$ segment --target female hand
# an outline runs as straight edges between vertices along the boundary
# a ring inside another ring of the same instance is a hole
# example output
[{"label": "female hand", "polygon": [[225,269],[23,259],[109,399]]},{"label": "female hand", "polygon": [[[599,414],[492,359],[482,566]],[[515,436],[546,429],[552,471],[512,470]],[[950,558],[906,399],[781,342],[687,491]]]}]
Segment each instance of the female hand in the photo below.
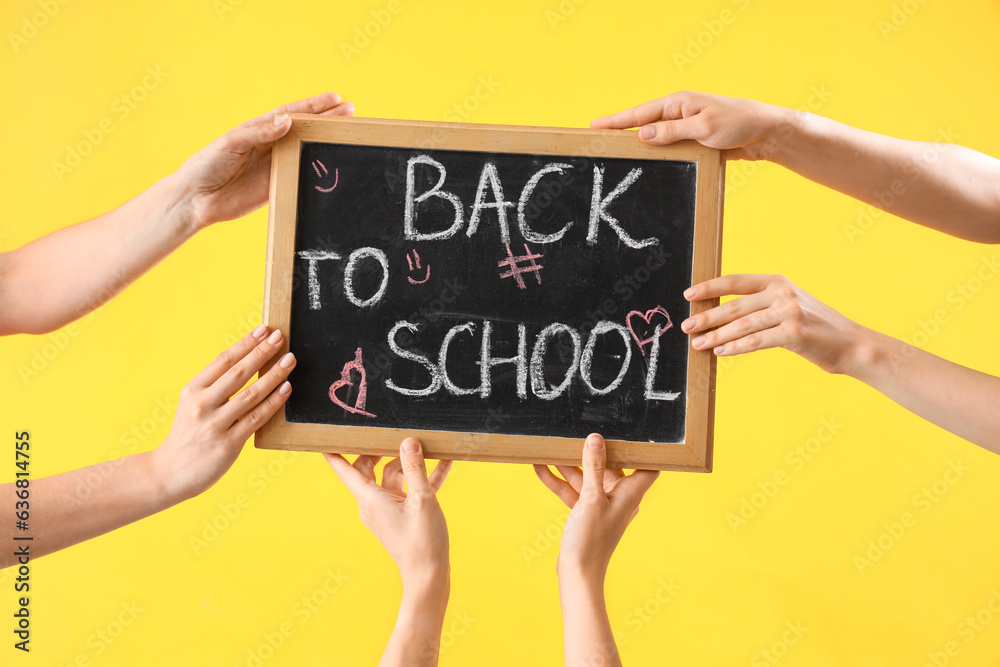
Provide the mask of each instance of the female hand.
[{"label": "female hand", "polygon": [[675,93],[593,121],[590,127],[623,129],[639,127],[638,135],[641,140],[652,145],[664,145],[691,138],[708,147],[727,150],[729,159],[759,160],[768,158],[777,148],[777,134],[795,111],[755,101],[689,91]]},{"label": "female hand", "polygon": [[398,567],[405,589],[448,578],[449,572],[449,539],[445,518],[436,496],[451,467],[451,461],[441,461],[428,478],[420,442],[414,438],[406,438],[401,444],[399,457],[392,460],[384,467],[381,486],[377,483],[374,468],[381,457],[359,456],[352,465],[340,454],[324,454],[334,471],[358,502],[361,519],[384,547]]},{"label": "female hand", "polygon": [[567,574],[582,574],[589,579],[603,581],[611,557],[625,530],[636,514],[641,499],[659,475],[658,471],[637,470],[627,477],[621,469],[606,469],[606,447],[603,437],[597,433],[587,436],[583,450],[582,469],[571,466],[555,466],[565,479],[558,478],[546,465],[535,465],[534,469],[540,480],[572,510],[563,529],[558,565],[560,580]]},{"label": "female hand", "polygon": [[240,388],[282,347],[283,339],[281,332],[276,330],[268,335],[268,327],[261,325],[218,357],[181,390],[177,409],[169,435],[152,454],[153,466],[167,496],[175,502],[193,497],[213,485],[231,466],[241,451],[246,440],[284,404],[291,392],[291,386],[286,380],[296,363],[295,356],[288,352],[270,370],[240,392]]},{"label": "female hand", "polygon": [[353,115],[355,109],[353,104],[341,101],[341,97],[333,93],[325,93],[313,97],[276,108],[235,128],[213,141],[186,161],[178,170],[181,191],[188,201],[188,210],[196,229],[218,222],[243,217],[261,206],[268,200],[272,143],[287,134],[292,125],[287,113],[305,113],[347,116]]},{"label": "female hand", "polygon": [[855,358],[859,341],[868,331],[819,301],[783,276],[777,275],[724,275],[693,286],[683,293],[688,301],[713,299],[730,295],[745,295],[687,319],[681,325],[682,331],[695,336],[691,344],[696,350],[712,349],[717,356],[732,356],[766,348],[782,347],[796,353],[831,373],[850,373],[858,362]]}]

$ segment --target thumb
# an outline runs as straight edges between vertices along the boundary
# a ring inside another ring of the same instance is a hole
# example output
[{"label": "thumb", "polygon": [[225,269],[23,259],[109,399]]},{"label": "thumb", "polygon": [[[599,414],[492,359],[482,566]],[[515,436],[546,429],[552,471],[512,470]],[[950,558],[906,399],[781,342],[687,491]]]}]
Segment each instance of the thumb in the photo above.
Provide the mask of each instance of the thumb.
[{"label": "thumb", "polygon": [[400,445],[400,459],[407,486],[407,498],[414,496],[419,499],[425,499],[434,495],[433,491],[428,480],[426,466],[420,441],[415,438],[407,437]]},{"label": "thumb", "polygon": [[671,144],[684,139],[696,139],[697,127],[695,117],[688,117],[675,120],[666,120],[644,125],[638,131],[639,138],[645,143],[656,145],[664,145]]},{"label": "thumb", "polygon": [[582,465],[583,481],[580,496],[589,495],[596,497],[606,498],[604,487],[604,476],[606,465],[606,448],[604,438],[599,434],[593,433],[588,436],[584,444]]}]

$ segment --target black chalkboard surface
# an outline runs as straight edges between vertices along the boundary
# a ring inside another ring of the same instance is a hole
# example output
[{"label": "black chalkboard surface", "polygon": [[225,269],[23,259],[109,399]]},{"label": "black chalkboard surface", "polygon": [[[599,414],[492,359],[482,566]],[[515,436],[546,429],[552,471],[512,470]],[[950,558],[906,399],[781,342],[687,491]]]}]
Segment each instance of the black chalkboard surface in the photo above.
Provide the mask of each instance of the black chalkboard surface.
[{"label": "black chalkboard surface", "polygon": [[341,121],[293,116],[294,150],[274,149],[266,321],[283,329],[299,363],[290,378],[294,389],[278,422],[260,432],[259,446],[352,451],[394,450],[402,434],[419,434],[429,455],[457,458],[551,462],[578,459],[580,442],[590,432],[601,432],[609,442],[609,456],[647,467],[710,470],[712,373],[711,358],[696,383],[691,377],[693,351],[678,324],[692,312],[682,293],[695,280],[697,239],[702,242],[702,265],[717,275],[720,211],[702,211],[722,193],[704,193],[708,178],[721,187],[722,160],[710,149],[632,154],[646,148],[627,133],[408,123]]}]

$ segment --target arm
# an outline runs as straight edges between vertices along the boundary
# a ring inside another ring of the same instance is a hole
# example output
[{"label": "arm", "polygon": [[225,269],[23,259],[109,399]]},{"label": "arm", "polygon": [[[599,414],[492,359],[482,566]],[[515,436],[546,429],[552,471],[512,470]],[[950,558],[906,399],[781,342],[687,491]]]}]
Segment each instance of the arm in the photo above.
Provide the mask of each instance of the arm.
[{"label": "arm", "polygon": [[727,150],[731,159],[770,160],[814,181],[906,219],[960,238],[986,243],[1000,243],[1000,160],[954,144],[935,144],[899,139],[861,130],[816,115],[748,100],[682,91],[594,121],[594,128],[624,128],[641,126],[638,135],[644,141],[657,146],[691,138],[709,147]]},{"label": "arm", "polygon": [[328,93],[275,109],[224,134],[187,160],[175,173],[164,178],[133,199],[96,218],[54,232],[13,251],[0,254],[0,335],[16,333],[44,333],[61,327],[102,305],[193,236],[197,231],[216,222],[245,216],[267,202],[272,143],[287,133],[291,126],[290,117],[278,113],[297,112],[352,115],[353,105],[341,102],[338,95]]},{"label": "arm", "polygon": [[446,520],[435,495],[451,467],[451,461],[442,461],[428,478],[420,442],[414,438],[408,438],[401,443],[399,457],[385,465],[381,487],[376,481],[374,468],[379,458],[360,455],[353,465],[337,454],[324,454],[334,471],[358,502],[361,519],[386,549],[398,567],[403,586],[403,594],[396,623],[379,664],[386,667],[398,666],[417,667],[437,665],[444,617],[450,590],[449,543]]},{"label": "arm", "polygon": [[795,352],[829,372],[847,374],[866,383],[914,413],[955,434],[996,453],[1000,453],[1000,423],[995,408],[1000,404],[1000,379],[953,363],[857,324],[825,305],[781,276],[753,275],[728,275],[695,285],[684,293],[691,302],[731,295],[745,295],[685,320],[681,325],[683,331],[694,336],[691,343],[695,349],[711,349],[719,356],[730,356],[767,348],[782,347]]},{"label": "arm", "polygon": [[612,555],[625,530],[638,511],[639,502],[660,473],[653,471],[636,471],[627,477],[620,469],[606,469],[606,449],[603,437],[592,433],[586,440],[583,452],[582,469],[569,466],[556,466],[563,478],[558,477],[546,466],[535,465],[535,470],[542,482],[572,509],[564,527],[557,565],[560,599],[563,616],[565,664],[574,667],[580,665],[618,667],[621,663],[605,605],[604,586],[607,569]]},{"label": "arm", "polygon": [[[39,557],[105,533],[155,513],[197,495],[211,486],[230,468],[249,436],[277,411],[292,391],[285,379],[296,364],[290,352],[244,391],[239,390],[281,347],[284,339],[277,330],[268,337],[268,330],[262,325],[215,360],[182,390],[170,433],[157,449],[59,475],[29,482],[31,557]],[[5,545],[16,544],[12,538],[20,534],[15,528],[15,483],[0,485],[0,534]],[[14,548],[0,551],[0,568],[15,564]]]}]

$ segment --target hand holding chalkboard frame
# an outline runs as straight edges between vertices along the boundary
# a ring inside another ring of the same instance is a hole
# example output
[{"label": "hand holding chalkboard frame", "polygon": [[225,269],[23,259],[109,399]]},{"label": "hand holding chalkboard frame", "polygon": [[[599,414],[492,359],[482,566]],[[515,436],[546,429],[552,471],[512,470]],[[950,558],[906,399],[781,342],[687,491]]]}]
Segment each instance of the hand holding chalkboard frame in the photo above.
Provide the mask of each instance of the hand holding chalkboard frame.
[{"label": "hand holding chalkboard frame", "polygon": [[362,119],[292,114],[292,130],[273,147],[263,322],[283,332],[298,361],[288,403],[256,433],[256,447],[395,456],[403,436],[419,436],[429,458],[578,465],[581,440],[592,431],[606,436],[609,467],[711,471],[716,361],[710,351],[694,351],[678,324],[713,303],[688,303],[681,294],[689,285],[719,276],[725,158],[722,152],[687,141],[666,148],[643,145],[630,132]]}]

